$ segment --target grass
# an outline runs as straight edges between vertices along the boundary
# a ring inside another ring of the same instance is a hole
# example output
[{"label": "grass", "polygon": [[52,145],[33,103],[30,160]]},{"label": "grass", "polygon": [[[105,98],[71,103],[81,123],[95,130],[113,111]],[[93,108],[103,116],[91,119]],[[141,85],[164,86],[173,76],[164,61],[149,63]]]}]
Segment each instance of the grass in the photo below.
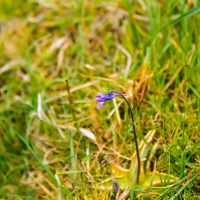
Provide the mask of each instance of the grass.
[{"label": "grass", "polygon": [[[105,93],[114,89],[127,94],[135,116],[138,140],[142,139],[149,130],[156,129],[156,136],[153,143],[158,143],[158,148],[153,159],[153,163],[160,172],[170,173],[180,179],[174,186],[162,188],[161,192],[155,196],[149,193],[138,193],[137,199],[200,199],[199,181],[200,161],[200,75],[200,13],[200,3],[196,0],[162,1],[138,0],[133,3],[129,0],[63,1],[48,0],[40,1],[19,1],[6,0],[0,2],[0,32],[1,36],[0,45],[0,182],[0,199],[115,199],[113,191],[104,191],[94,187],[98,182],[110,176],[110,163],[115,162],[127,168],[130,164],[129,159],[135,149],[127,105],[118,97],[114,102],[110,101],[100,110],[95,109],[97,104],[94,99],[97,93]],[[68,80],[68,89],[65,85]],[[92,136],[96,137],[95,142]]]}]

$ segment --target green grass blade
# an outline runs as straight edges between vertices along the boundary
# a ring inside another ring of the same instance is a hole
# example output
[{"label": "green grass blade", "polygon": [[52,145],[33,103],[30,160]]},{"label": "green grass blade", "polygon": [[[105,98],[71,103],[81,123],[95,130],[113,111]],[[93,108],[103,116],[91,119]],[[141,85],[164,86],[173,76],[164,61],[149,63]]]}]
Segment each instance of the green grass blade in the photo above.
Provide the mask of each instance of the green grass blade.
[{"label": "green grass blade", "polygon": [[168,26],[173,25],[179,22],[184,19],[186,19],[198,13],[199,11],[200,13],[200,7],[198,7],[188,12],[183,14],[179,17],[168,22],[164,24],[161,28],[161,30],[163,30],[168,27]]},{"label": "green grass blade", "polygon": [[35,158],[40,164],[44,170],[48,173],[49,177],[51,178],[55,185],[58,185],[58,183],[54,175],[49,169],[42,161],[39,157],[35,150],[31,147],[27,141],[18,133],[16,131],[16,134],[19,138],[26,146],[27,148],[32,154]]}]

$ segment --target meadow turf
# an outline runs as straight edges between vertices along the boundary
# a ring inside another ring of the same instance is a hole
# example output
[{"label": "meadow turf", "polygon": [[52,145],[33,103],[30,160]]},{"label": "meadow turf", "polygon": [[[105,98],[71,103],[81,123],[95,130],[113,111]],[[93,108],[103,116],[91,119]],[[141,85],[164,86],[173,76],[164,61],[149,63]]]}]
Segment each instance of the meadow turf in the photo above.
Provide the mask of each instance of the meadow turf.
[{"label": "meadow turf", "polygon": [[130,166],[130,158],[134,151],[134,142],[128,110],[122,98],[107,102],[100,111],[96,107],[95,96],[99,93],[106,93],[110,90],[117,90],[123,94],[127,94],[127,98],[132,107],[139,141],[151,130],[156,130],[156,135],[152,144],[158,144],[156,152],[152,159],[151,165],[161,172],[169,173],[180,179],[173,185],[162,188],[161,192],[154,194],[146,192],[136,193],[129,198],[148,199],[174,199],[183,200],[200,199],[200,56],[200,2],[196,0],[165,0],[161,1],[151,0],[65,0],[15,0],[0,1],[0,199],[44,199],[48,200],[57,199],[82,199],[86,200],[101,199],[115,199],[114,191],[101,190],[95,184],[111,176],[110,163],[115,162],[126,168]]}]

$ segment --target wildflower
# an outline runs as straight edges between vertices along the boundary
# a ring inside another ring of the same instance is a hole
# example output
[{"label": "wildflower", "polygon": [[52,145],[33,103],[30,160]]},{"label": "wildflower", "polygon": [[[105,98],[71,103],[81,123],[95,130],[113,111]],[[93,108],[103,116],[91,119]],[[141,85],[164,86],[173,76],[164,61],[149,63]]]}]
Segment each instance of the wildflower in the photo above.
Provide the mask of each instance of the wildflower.
[{"label": "wildflower", "polygon": [[106,94],[98,94],[95,98],[97,102],[99,102],[98,106],[97,107],[97,108],[101,108],[103,106],[104,102],[112,99],[116,97],[117,96],[126,96],[122,94],[121,95],[117,93],[115,93],[112,91],[111,91]]},{"label": "wildflower", "polygon": [[137,175],[137,184],[139,184],[140,172],[141,165],[140,162],[140,157],[138,145],[137,140],[136,129],[134,123],[134,116],[130,105],[128,101],[125,96],[126,96],[125,94],[121,94],[121,93],[115,90],[112,90],[106,94],[99,94],[95,97],[97,102],[99,102],[98,106],[97,107],[97,108],[101,108],[103,106],[104,102],[112,99],[116,97],[117,96],[121,96],[126,102],[128,106],[130,112],[129,112],[131,117],[133,129],[134,138],[135,138],[136,153],[138,166]]}]

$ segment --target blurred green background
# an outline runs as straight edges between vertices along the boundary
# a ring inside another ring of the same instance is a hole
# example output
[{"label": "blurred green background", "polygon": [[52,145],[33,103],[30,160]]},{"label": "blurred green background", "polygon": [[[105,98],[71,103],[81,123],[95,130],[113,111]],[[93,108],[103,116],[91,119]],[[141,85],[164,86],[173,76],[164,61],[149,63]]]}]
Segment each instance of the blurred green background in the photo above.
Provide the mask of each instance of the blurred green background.
[{"label": "blurred green background", "polygon": [[[0,199],[112,199],[113,192],[99,190],[92,188],[96,183],[110,176],[110,163],[114,161],[125,167],[129,166],[129,161],[119,156],[119,154],[129,157],[133,154],[133,138],[127,108],[121,98],[109,102],[100,110],[96,110],[95,96],[99,93],[106,93],[110,90],[114,89],[128,95],[128,100],[133,108],[139,138],[150,130],[157,129],[155,141],[159,142],[160,147],[155,156],[157,169],[163,172],[170,170],[170,173],[180,178],[179,185],[169,191],[159,194],[158,198],[165,199],[169,196],[177,195],[176,199],[199,199],[199,180],[192,178],[192,173],[199,174],[200,154],[200,128],[199,124],[200,110],[200,2],[196,0],[166,0],[160,1],[152,0],[90,0],[33,0],[21,1],[5,0],[0,2]],[[155,198],[148,194],[142,194],[137,199],[148,199]],[[65,80],[68,80],[68,92]],[[84,128],[85,132],[76,129]]]}]

